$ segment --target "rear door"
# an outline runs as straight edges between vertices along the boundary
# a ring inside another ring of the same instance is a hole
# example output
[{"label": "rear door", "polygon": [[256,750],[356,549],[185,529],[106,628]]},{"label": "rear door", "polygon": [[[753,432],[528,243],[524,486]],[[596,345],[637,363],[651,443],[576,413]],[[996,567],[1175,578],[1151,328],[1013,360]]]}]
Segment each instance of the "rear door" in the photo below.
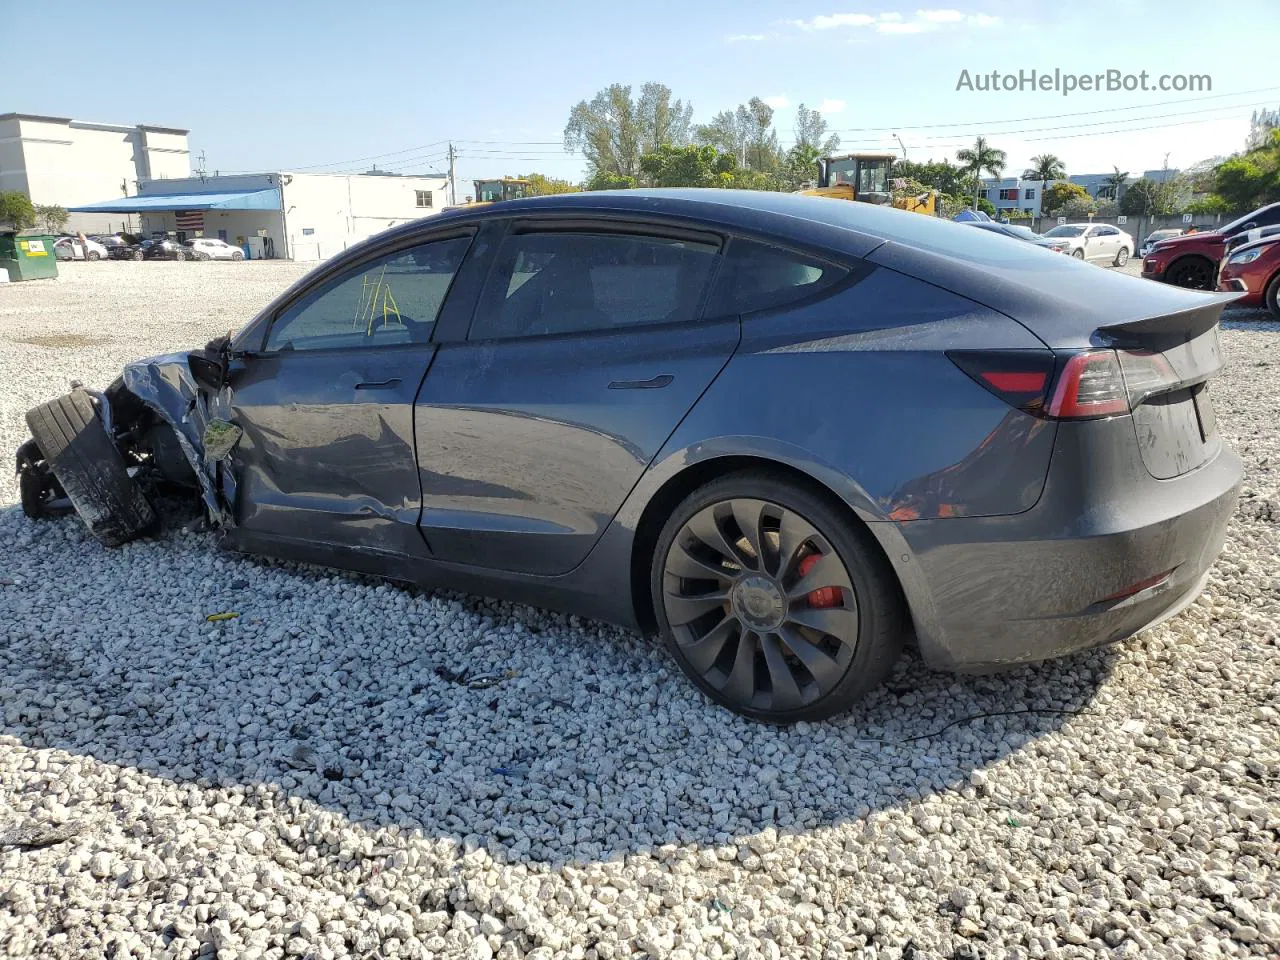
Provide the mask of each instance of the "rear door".
[{"label": "rear door", "polygon": [[432,555],[441,560],[525,573],[552,575],[569,571],[586,557],[654,456],[733,353],[741,333],[737,316],[702,318],[703,302],[719,256],[720,236],[643,224],[597,221],[562,222],[529,220],[512,223],[500,243],[466,339],[442,344],[418,399],[415,421],[423,496],[421,526]]},{"label": "rear door", "polygon": [[235,535],[388,554],[423,554],[417,523],[421,502],[413,433],[413,402],[436,349],[432,337],[435,321],[471,241],[469,232],[401,245],[322,278],[279,310],[270,323],[262,350],[244,356],[232,382],[232,418],[245,432],[235,454],[238,476],[237,506],[239,529]]}]

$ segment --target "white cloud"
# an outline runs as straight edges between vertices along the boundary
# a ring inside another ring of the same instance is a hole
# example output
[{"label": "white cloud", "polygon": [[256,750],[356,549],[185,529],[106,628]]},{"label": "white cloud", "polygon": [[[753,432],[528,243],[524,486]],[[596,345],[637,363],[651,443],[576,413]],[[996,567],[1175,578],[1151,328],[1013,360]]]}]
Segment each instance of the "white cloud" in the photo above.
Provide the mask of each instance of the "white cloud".
[{"label": "white cloud", "polygon": [[766,40],[765,34],[734,34],[726,37],[726,42],[732,43],[741,42],[756,42]]},{"label": "white cloud", "polygon": [[843,28],[873,28],[876,32],[884,34],[914,34],[946,28],[963,27],[986,28],[995,26],[1001,23],[1000,17],[983,13],[968,15],[959,10],[948,8],[917,9],[909,17],[902,12],[892,11],[881,12],[875,15],[863,13],[838,13],[815,16],[807,20],[801,19],[782,21],[787,24],[805,31],[822,31]]},{"label": "white cloud", "polygon": [[876,17],[865,14],[834,14],[816,16],[809,20],[793,20],[789,23],[806,30],[824,30],[842,27],[861,27],[870,25],[876,22]]},{"label": "white cloud", "polygon": [[824,115],[839,113],[843,111],[846,107],[846,101],[841,99],[824,99],[818,108],[818,112]]},{"label": "white cloud", "polygon": [[784,108],[789,105],[789,99],[784,95],[775,95],[763,98],[764,103],[775,110]]},{"label": "white cloud", "polygon": [[914,34],[923,32],[933,27],[925,22],[915,21],[909,22],[885,22],[877,25],[877,32],[887,34]]}]

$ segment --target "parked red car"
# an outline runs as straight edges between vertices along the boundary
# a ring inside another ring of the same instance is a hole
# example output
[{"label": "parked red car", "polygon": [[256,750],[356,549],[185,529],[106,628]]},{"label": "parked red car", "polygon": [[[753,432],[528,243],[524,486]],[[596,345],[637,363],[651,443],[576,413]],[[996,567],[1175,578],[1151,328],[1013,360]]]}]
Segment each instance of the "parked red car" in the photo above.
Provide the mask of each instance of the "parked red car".
[{"label": "parked red car", "polygon": [[1162,241],[1144,258],[1142,277],[1195,289],[1212,290],[1216,288],[1217,270],[1230,239],[1249,230],[1280,224],[1280,202],[1267,205],[1215,230],[1192,233]]},{"label": "parked red car", "polygon": [[1246,306],[1266,306],[1276,317],[1280,318],[1280,237],[1272,237],[1243,245],[1230,253],[1222,264],[1219,275],[1219,290],[1239,291],[1247,294],[1236,303]]}]

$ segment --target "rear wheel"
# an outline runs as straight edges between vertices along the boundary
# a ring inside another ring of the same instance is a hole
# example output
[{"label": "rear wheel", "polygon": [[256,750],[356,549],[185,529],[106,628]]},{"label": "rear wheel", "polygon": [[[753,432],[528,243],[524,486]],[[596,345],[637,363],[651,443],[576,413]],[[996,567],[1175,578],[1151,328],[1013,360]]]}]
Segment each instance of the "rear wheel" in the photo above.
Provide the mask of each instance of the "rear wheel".
[{"label": "rear wheel", "polygon": [[1122,267],[1126,265],[1129,259],[1130,254],[1128,248],[1122,247],[1118,252],[1114,261],[1114,265],[1118,267]]},{"label": "rear wheel", "polygon": [[210,260],[210,255],[206,252],[201,251],[197,251],[194,255],[194,260],[202,262]]},{"label": "rear wheel", "polygon": [[870,535],[849,522],[828,500],[793,482],[759,471],[725,476],[695,491],[671,514],[655,550],[651,576],[652,599],[666,645],[687,675],[714,701],[748,717],[778,723],[823,719],[845,711],[886,677],[901,649],[905,622],[903,602],[896,581]]},{"label": "rear wheel", "polygon": [[1213,265],[1208,261],[1200,257],[1187,257],[1174,263],[1169,269],[1167,275],[1167,281],[1173,285],[1191,289],[1209,290],[1213,289],[1214,270]]},{"label": "rear wheel", "polygon": [[117,546],[152,529],[157,521],[156,515],[138,483],[129,475],[122,456],[107,433],[88,394],[81,390],[75,391],[28,411],[26,417],[29,429],[49,468],[91,533],[106,546]]},{"label": "rear wheel", "polygon": [[1071,252],[1073,257],[1080,260],[1084,260],[1084,250],[1079,248]]},{"label": "rear wheel", "polygon": [[101,259],[101,255],[96,251],[90,251],[87,255],[87,260],[92,261],[98,261]]},{"label": "rear wheel", "polygon": [[1266,290],[1264,297],[1264,303],[1271,313],[1280,320],[1280,272],[1274,277],[1272,278]]},{"label": "rear wheel", "polygon": [[131,259],[135,261],[142,261],[144,258],[144,253],[140,250],[135,250],[131,255]]},{"label": "rear wheel", "polygon": [[245,259],[244,253],[239,250],[235,250],[231,255],[231,259],[235,261],[241,261]]}]

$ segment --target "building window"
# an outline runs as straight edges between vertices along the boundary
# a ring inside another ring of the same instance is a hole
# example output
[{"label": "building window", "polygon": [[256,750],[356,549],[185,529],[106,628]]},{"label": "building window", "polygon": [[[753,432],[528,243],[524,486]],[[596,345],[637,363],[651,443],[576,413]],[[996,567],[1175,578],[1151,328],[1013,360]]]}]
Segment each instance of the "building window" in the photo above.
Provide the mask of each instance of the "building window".
[{"label": "building window", "polygon": [[1016,188],[1006,188],[999,191],[999,199],[1005,201],[1015,201],[1019,199],[1019,190]]},{"label": "building window", "polygon": [[1030,200],[1034,200],[1036,192],[1034,188],[1028,188],[1025,192],[1025,199]]},{"label": "building window", "polygon": [[302,228],[302,236],[309,236],[314,235],[314,228]]},{"label": "building window", "polygon": [[980,197],[984,199],[990,199],[990,189],[983,188],[979,193]]},{"label": "building window", "polygon": [[432,192],[420,190],[415,192],[416,204],[417,208],[433,208],[433,201]]}]

